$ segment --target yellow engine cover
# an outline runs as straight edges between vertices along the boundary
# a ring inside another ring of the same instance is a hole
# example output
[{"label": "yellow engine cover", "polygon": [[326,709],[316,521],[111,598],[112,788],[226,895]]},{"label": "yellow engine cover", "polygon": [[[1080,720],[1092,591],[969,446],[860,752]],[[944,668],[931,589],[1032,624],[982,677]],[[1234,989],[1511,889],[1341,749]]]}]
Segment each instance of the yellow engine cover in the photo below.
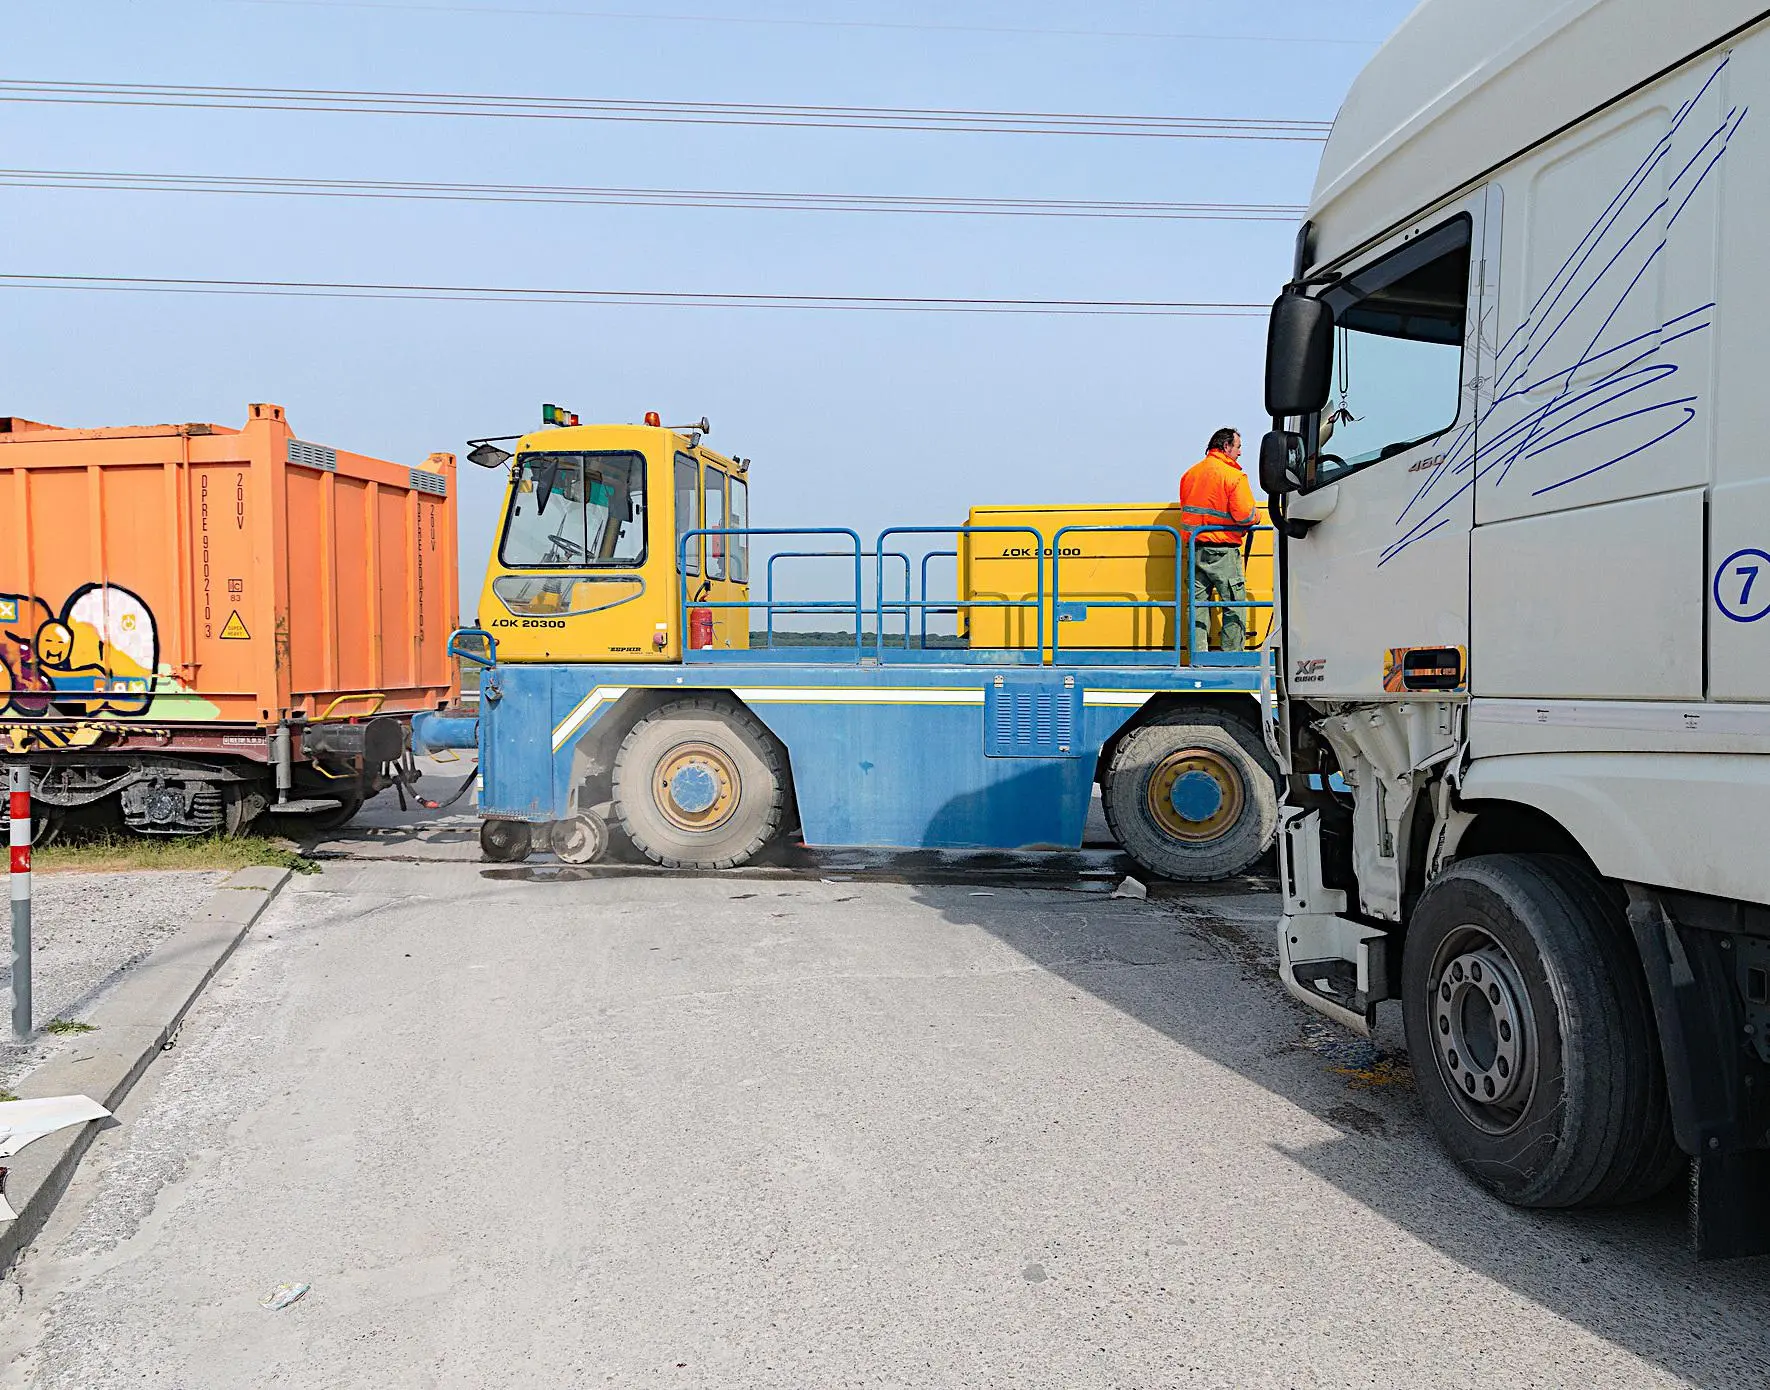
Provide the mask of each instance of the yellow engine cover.
[{"label": "yellow engine cover", "polygon": [[[1089,605],[1085,619],[1062,623],[1061,647],[1076,650],[1172,650],[1175,642],[1176,543],[1162,531],[1073,531],[1063,537],[1061,565],[1055,563],[1052,549],[1059,532],[1068,527],[1168,527],[1184,536],[1178,502],[1165,504],[1116,503],[1087,505],[981,506],[971,510],[968,525],[974,528],[1009,527],[1020,531],[966,535],[959,543],[960,602],[1027,602],[1026,608],[974,608],[960,615],[972,648],[1031,648],[1051,642],[1055,601]],[[1273,590],[1273,533],[1256,531],[1246,565],[1250,601],[1270,602]],[[1249,646],[1258,647],[1267,636],[1272,609],[1248,611]],[[1160,603],[1153,608],[1107,608],[1099,604],[1130,601]],[[1039,597],[1039,569],[1044,573],[1044,605],[1036,616],[1031,604]],[[1216,641],[1220,610],[1214,610],[1211,631]],[[1259,507],[1260,525],[1269,524],[1264,504]]]}]

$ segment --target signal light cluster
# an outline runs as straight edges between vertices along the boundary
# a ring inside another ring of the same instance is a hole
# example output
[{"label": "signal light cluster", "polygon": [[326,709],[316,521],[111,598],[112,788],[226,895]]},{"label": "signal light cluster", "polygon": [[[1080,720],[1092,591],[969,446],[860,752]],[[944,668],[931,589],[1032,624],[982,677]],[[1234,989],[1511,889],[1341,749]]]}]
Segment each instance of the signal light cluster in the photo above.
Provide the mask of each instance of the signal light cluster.
[{"label": "signal light cluster", "polygon": [[544,404],[542,408],[542,418],[544,426],[579,426],[579,415],[552,404]]}]

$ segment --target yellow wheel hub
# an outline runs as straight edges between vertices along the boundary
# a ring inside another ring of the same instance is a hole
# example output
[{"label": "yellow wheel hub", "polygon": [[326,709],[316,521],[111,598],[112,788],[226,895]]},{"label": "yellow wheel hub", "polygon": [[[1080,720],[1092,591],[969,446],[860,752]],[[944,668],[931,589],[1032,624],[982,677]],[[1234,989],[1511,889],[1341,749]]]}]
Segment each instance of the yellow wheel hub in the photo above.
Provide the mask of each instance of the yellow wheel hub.
[{"label": "yellow wheel hub", "polygon": [[741,786],[739,772],[726,752],[708,743],[683,744],[671,750],[659,761],[652,783],[655,802],[661,814],[673,827],[690,832],[712,831],[725,823],[737,809]]},{"label": "yellow wheel hub", "polygon": [[1225,756],[1208,749],[1193,748],[1178,751],[1165,758],[1150,777],[1146,798],[1149,820],[1170,838],[1189,843],[1214,841],[1229,832],[1241,817],[1245,801],[1245,788],[1239,771]]}]

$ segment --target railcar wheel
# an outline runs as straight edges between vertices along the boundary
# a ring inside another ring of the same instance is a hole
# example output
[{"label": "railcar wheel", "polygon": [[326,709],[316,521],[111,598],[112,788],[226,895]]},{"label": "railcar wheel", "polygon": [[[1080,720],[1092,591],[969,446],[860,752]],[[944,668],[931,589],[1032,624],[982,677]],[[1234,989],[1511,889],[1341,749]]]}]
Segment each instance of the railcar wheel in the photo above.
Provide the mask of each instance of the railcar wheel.
[{"label": "railcar wheel", "polygon": [[528,857],[532,848],[532,833],[529,823],[504,819],[487,819],[482,822],[480,836],[482,851],[489,861],[501,863],[520,862]]}]

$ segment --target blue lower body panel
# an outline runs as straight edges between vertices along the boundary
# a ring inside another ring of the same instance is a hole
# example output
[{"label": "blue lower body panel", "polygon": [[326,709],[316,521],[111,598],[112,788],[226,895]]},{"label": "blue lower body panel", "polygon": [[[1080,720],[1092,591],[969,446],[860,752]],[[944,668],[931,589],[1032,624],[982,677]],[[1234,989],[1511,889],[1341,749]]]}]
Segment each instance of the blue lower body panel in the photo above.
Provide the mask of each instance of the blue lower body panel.
[{"label": "blue lower body panel", "polygon": [[638,699],[657,691],[688,698],[718,693],[736,698],[773,732],[788,752],[804,838],[810,845],[964,849],[1076,848],[1081,845],[1100,750],[1148,701],[1170,695],[1232,695],[1247,699],[1254,717],[1258,654],[1245,664],[1153,669],[1146,666],[1064,665],[1005,670],[999,666],[738,663],[637,666],[536,664],[499,666],[484,676],[479,728],[484,815],[539,821],[566,819],[587,766],[585,744],[623,737]]}]

